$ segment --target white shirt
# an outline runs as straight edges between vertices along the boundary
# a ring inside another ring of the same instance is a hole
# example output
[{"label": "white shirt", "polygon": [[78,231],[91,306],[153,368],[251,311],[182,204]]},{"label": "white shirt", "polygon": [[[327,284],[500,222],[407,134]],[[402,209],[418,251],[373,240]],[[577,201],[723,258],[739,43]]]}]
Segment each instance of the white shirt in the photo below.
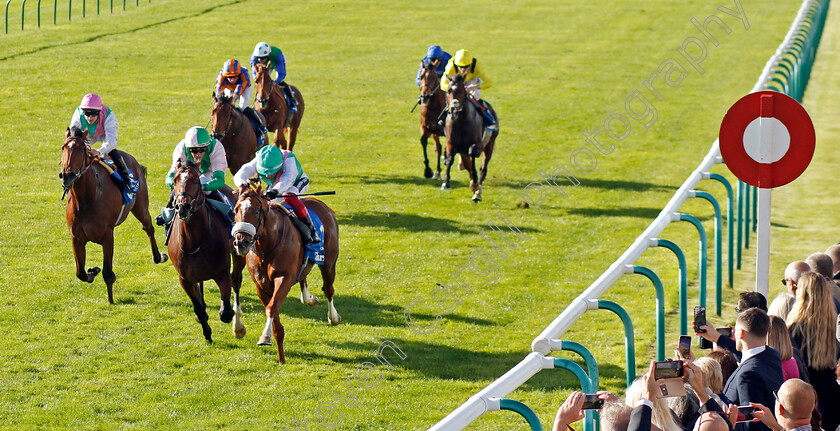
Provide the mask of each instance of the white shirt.
[{"label": "white shirt", "polygon": [[744,363],[747,359],[758,354],[762,352],[766,349],[766,345],[762,345],[757,347],[756,347],[742,352],[742,356],[740,363]]}]

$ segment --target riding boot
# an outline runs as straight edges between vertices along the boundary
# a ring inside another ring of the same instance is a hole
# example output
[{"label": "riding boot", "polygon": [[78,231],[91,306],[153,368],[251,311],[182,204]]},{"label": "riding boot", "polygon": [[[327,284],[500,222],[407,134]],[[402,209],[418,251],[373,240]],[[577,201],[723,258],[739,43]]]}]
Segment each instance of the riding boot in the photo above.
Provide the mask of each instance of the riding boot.
[{"label": "riding boot", "polygon": [[294,114],[298,113],[297,107],[298,103],[293,95],[290,87],[284,80],[277,84],[281,87],[286,98],[290,113]]},{"label": "riding boot", "polygon": [[171,191],[169,199],[165,207],[161,208],[161,214],[155,217],[155,223],[159,226],[163,226],[167,225],[171,222],[174,217],[174,210],[173,206],[174,200],[174,192]]},{"label": "riding boot", "polygon": [[439,116],[438,121],[438,125],[442,126],[440,127],[445,127],[446,118],[448,114],[448,106],[446,106],[443,110]]},{"label": "riding boot", "polygon": [[128,170],[122,157],[118,150],[114,149],[108,153],[109,157],[113,160],[122,179],[124,183],[129,190],[135,190],[137,186],[137,182],[132,174]]},{"label": "riding boot", "polygon": [[312,221],[311,216],[307,214],[302,220],[306,226],[308,228],[312,243],[317,243],[321,241],[318,235],[318,233]]},{"label": "riding boot", "polygon": [[483,109],[483,115],[485,122],[485,129],[489,132],[493,132],[498,131],[498,126],[494,117],[491,112],[489,104],[487,104],[483,99],[479,101]]},{"label": "riding boot", "polygon": [[299,218],[295,216],[290,215],[289,217],[292,222],[301,234],[301,239],[304,245],[308,244],[314,241],[311,236],[309,227]]}]

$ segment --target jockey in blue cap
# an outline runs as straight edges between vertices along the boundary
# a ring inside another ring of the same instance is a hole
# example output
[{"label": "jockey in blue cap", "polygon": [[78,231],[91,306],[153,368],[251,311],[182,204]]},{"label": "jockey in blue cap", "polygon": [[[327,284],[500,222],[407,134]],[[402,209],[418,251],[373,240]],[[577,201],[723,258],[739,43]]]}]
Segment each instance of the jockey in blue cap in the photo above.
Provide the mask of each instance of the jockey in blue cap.
[{"label": "jockey in blue cap", "polygon": [[451,57],[450,54],[442,50],[440,46],[433,45],[428,47],[426,56],[422,60],[415,79],[416,86],[420,86],[420,78],[425,67],[429,64],[435,65],[435,70],[439,78],[443,75],[446,66]]}]

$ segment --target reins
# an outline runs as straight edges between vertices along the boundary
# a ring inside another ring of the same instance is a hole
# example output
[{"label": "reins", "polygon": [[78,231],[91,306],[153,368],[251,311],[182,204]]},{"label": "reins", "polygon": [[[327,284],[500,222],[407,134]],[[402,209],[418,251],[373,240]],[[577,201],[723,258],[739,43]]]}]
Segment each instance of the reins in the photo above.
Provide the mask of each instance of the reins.
[{"label": "reins", "polygon": [[[80,167],[77,171],[73,172],[68,172],[75,176],[72,182],[69,187],[63,187],[64,189],[61,200],[63,200],[66,196],[69,191],[81,177],[92,165],[91,157],[88,151],[87,144],[83,142],[80,138],[68,138],[65,142],[66,146],[71,140],[75,144],[81,144],[85,146],[85,159],[82,167]],[[73,151],[71,151],[70,155],[67,160],[67,165],[70,165],[73,155]]]}]

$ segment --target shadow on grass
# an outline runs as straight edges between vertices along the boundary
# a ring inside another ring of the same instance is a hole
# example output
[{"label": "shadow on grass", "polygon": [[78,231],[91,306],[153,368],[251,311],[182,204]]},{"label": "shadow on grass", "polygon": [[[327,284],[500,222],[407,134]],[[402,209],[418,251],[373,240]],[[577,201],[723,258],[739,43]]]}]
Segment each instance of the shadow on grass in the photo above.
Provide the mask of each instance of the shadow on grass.
[{"label": "shadow on grass", "polygon": [[[417,171],[417,175],[384,175],[380,174],[366,175],[355,175],[343,176],[340,181],[353,184],[357,183],[368,184],[390,184],[428,186],[433,186],[439,189],[443,180],[428,179],[424,178],[422,164],[420,164],[420,168]],[[468,187],[470,176],[466,171],[459,171],[454,164],[450,172],[452,188],[455,189]],[[493,169],[492,161],[488,168],[488,177],[484,183],[484,187],[508,187],[518,189],[522,188],[528,183],[502,181],[497,179],[490,179]],[[445,167],[442,167],[442,176],[445,172]]]},{"label": "shadow on grass", "polygon": [[[489,229],[486,224],[470,227],[452,220],[441,218],[391,212],[372,211],[372,212],[349,214],[338,218],[339,225],[350,225],[372,227],[378,227],[415,232],[456,232],[462,234],[476,234],[482,229]],[[492,222],[504,230],[508,229],[500,219],[489,216],[487,222]],[[517,226],[520,231],[532,233],[538,229]]]},{"label": "shadow on grass", "polygon": [[[406,356],[404,360],[400,360],[396,353],[387,348],[382,351],[382,356],[396,368],[415,372],[431,378],[472,382],[479,381],[492,381],[497,379],[524,359],[530,351],[500,353],[480,352],[443,345],[391,338],[387,340],[394,343]],[[562,369],[551,369],[540,371],[518,389],[526,391],[540,390],[549,391],[561,388],[580,388],[580,383],[570,371]],[[373,355],[378,345],[371,343],[342,342],[334,345],[339,348],[358,351],[358,355],[351,357],[337,357],[315,353],[301,353],[299,359],[305,361],[321,359],[351,365],[374,361]],[[624,369],[612,364],[600,364],[598,372],[601,380],[624,380],[625,374]],[[564,354],[561,356],[572,360],[585,369],[585,365],[577,355]]]},{"label": "shadow on grass", "polygon": [[650,183],[631,181],[608,180],[594,179],[581,179],[579,187],[600,188],[612,190],[623,190],[644,192],[645,191],[668,191],[677,190],[677,187],[673,186]]},{"label": "shadow on grass", "polygon": [[[353,296],[343,296],[340,291],[336,291],[334,298],[334,305],[344,321],[356,325],[364,325],[376,327],[405,327],[404,314],[404,308],[396,305],[378,304],[361,297]],[[321,302],[315,307],[307,306],[299,301],[299,293],[293,298],[291,293],[281,308],[283,314],[300,318],[306,318],[326,322],[327,305],[319,283],[317,289],[310,284],[311,293],[316,294]],[[458,322],[483,326],[489,326],[495,324],[491,321],[483,319],[461,316],[455,313],[446,315],[446,319]],[[425,321],[434,322],[435,315],[412,312],[412,317]]]},{"label": "shadow on grass", "polygon": [[632,217],[650,219],[656,218],[662,209],[650,208],[572,208],[567,211],[568,214],[585,216],[586,217]]}]

